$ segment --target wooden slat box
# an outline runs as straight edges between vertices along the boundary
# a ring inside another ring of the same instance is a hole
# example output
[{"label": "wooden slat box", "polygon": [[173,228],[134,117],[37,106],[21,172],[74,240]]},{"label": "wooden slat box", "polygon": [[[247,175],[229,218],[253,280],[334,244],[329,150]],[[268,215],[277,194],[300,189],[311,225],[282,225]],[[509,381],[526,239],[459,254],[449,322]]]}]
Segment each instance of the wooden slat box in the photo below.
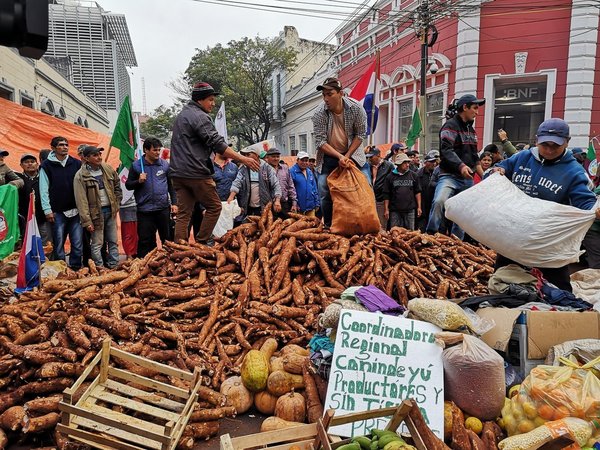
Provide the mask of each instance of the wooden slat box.
[{"label": "wooden slat box", "polygon": [[[59,406],[62,413],[61,423],[57,425],[57,430],[71,438],[100,449],[138,450],[142,449],[165,450],[173,450],[178,442],[198,400],[197,392],[201,384],[200,372],[196,370],[193,374],[116,349],[110,345],[110,340],[105,340],[102,348],[72,387],[65,390],[63,398]],[[151,369],[189,383],[188,390],[150,379],[109,365],[112,356],[127,361],[138,366]],[[73,404],[73,398],[76,392],[98,364],[100,368],[99,373],[77,402]],[[111,405],[118,406],[128,412],[127,414],[112,410]],[[149,418],[133,417],[136,412]],[[149,391],[140,388],[149,388]]]}]

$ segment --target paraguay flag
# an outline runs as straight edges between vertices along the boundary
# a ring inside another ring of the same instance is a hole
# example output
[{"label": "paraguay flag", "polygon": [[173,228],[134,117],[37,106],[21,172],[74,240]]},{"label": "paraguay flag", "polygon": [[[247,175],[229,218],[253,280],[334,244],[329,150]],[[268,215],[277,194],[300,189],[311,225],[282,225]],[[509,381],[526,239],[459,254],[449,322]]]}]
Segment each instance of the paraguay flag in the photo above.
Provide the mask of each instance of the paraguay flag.
[{"label": "paraguay flag", "polygon": [[31,192],[30,196],[25,235],[19,259],[15,293],[22,293],[40,285],[40,272],[41,264],[45,262],[45,258],[42,241],[38,226],[34,212],[34,192]]},{"label": "paraguay flag", "polygon": [[359,80],[350,93],[350,97],[356,100],[363,105],[367,115],[367,136],[375,131],[377,123],[379,110],[379,75],[380,71],[379,64],[379,58],[377,58]]}]

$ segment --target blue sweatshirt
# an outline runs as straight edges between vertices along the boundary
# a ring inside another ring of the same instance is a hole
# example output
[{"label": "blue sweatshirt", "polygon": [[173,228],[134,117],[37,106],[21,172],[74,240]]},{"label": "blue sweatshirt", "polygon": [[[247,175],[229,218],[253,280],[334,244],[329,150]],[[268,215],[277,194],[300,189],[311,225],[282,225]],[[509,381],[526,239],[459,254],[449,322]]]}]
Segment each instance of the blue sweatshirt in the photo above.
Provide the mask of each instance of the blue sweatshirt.
[{"label": "blue sweatshirt", "polygon": [[527,150],[517,153],[508,159],[498,163],[498,167],[504,168],[506,176],[520,189],[526,194],[532,197],[572,206],[586,210],[592,209],[596,202],[596,196],[588,187],[588,180],[583,168],[573,156],[571,152],[566,152],[557,161],[549,162],[540,157],[537,148]]}]

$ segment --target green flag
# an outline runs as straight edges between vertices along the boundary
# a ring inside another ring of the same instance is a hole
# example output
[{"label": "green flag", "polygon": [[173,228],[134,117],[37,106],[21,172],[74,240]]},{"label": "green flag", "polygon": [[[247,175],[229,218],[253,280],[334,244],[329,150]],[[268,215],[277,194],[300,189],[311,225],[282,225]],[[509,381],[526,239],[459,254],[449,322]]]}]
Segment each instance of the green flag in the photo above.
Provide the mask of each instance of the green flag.
[{"label": "green flag", "polygon": [[415,109],[410,129],[409,130],[408,135],[406,141],[407,148],[411,148],[419,137],[422,131],[422,124],[418,108]]},{"label": "green flag", "polygon": [[591,161],[595,161],[596,160],[596,156],[595,149],[593,144],[593,140],[591,141],[590,141],[587,152],[587,159]]},{"label": "green flag", "polygon": [[0,186],[0,260],[4,258],[13,252],[16,243],[20,236],[18,221],[18,189],[13,185],[7,184]]},{"label": "green flag", "polygon": [[120,150],[120,159],[122,167],[129,169],[135,159],[135,152],[137,148],[137,143],[135,137],[135,127],[131,110],[129,96],[126,96],[122,104],[109,146],[117,148]]}]

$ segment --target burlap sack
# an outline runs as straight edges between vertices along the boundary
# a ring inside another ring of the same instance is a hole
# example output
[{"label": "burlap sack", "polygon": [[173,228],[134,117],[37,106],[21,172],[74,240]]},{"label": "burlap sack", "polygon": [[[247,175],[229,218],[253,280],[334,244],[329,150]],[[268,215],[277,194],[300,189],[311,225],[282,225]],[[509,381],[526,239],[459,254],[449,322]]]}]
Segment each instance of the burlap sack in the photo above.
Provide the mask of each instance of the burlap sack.
[{"label": "burlap sack", "polygon": [[377,213],[374,193],[365,175],[352,164],[348,169],[338,167],[328,176],[327,181],[333,203],[333,210],[331,232],[349,236],[360,235],[379,232],[380,224]]}]

